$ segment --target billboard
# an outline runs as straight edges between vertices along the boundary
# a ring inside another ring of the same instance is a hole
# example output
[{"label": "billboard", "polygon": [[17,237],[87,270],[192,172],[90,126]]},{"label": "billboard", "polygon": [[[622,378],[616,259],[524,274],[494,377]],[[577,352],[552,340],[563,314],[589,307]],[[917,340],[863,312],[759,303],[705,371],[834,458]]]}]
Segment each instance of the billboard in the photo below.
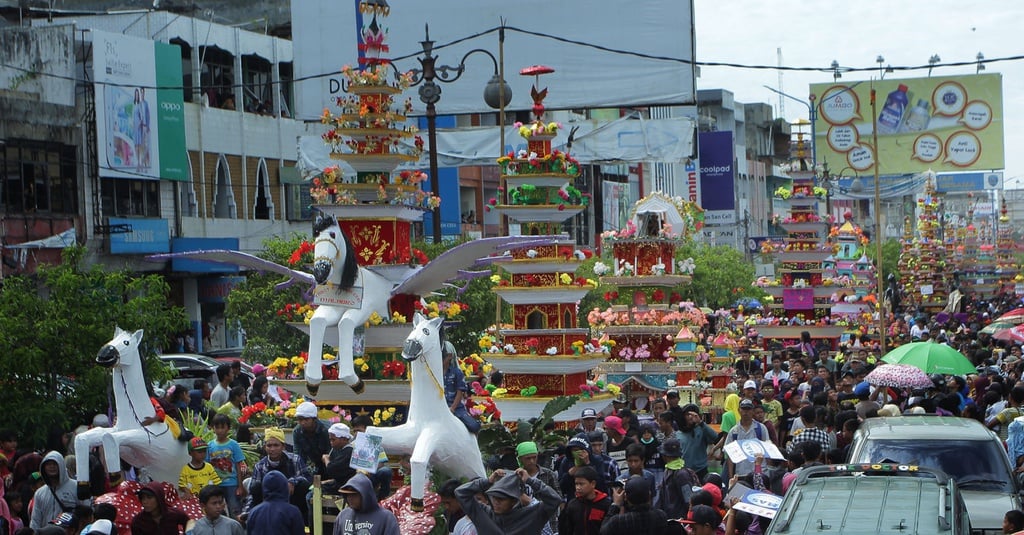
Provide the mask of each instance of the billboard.
[{"label": "billboard", "polygon": [[935,178],[935,189],[937,193],[960,193],[979,192],[983,190],[1003,190],[1003,171],[991,171],[989,172],[947,173],[937,174]]},{"label": "billboard", "polygon": [[[586,3],[539,0],[504,1],[500,0],[389,0],[390,16],[382,21],[392,57],[397,68],[403,72],[420,66],[424,23],[428,24],[438,65],[456,66],[472,49],[484,49],[498,59],[498,31],[486,32],[505,22],[504,75],[512,90],[511,110],[531,110],[530,88],[535,78],[517,75],[521,68],[543,63],[557,72],[543,77],[540,88],[549,87],[549,95],[543,104],[550,109],[559,109],[694,104],[693,47],[693,9],[691,0],[648,0],[630,3],[627,12],[618,0],[592,0]],[[361,29],[371,21],[358,11],[359,0],[304,0],[291,2],[292,42],[294,57],[297,119],[318,121],[323,109],[341,92],[341,66],[358,64]],[[440,114],[492,113],[483,100],[483,91],[495,71],[493,62],[481,52],[466,57],[464,74],[454,83],[440,83],[443,94],[436,108]],[[411,90],[415,116],[425,110]],[[482,32],[486,33],[440,49],[445,44]],[[631,52],[618,53],[597,47]]]},{"label": "billboard", "polygon": [[182,85],[181,52],[178,46],[112,33],[93,31],[93,60],[96,106],[97,151],[100,176],[118,178],[188,180],[188,174]]},{"label": "billboard", "polygon": [[723,225],[735,223],[734,158],[733,133],[729,131],[718,131],[714,132],[699,132],[698,137],[700,204],[705,211],[705,224],[710,225]]},{"label": "billboard", "polygon": [[[1002,78],[998,73],[974,75],[882,80],[845,83],[811,84],[810,91],[816,107],[815,140],[818,162],[826,161],[833,170],[848,166],[858,172],[873,172],[877,160],[880,174],[902,174],[929,171],[991,170],[1004,168]],[[876,91],[876,117],[872,113],[869,94],[873,85]],[[873,127],[878,129],[878,148],[873,147]]]}]

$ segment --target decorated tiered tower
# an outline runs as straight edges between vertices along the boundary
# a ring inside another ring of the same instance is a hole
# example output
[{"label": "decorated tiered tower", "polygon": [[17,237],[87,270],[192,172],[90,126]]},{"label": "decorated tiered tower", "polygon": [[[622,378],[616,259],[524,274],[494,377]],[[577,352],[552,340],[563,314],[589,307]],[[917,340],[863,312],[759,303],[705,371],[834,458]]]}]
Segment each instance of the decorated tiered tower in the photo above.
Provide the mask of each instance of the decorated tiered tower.
[{"label": "decorated tiered tower", "polygon": [[610,358],[600,368],[610,382],[621,384],[629,397],[643,397],[662,392],[676,381],[676,371],[670,367],[679,359],[689,357],[692,365],[694,352],[674,354],[675,337],[683,324],[697,332],[707,321],[703,312],[692,304],[681,302],[680,292],[690,281],[694,266],[693,259],[675,260],[675,248],[703,226],[703,210],[694,203],[656,192],[636,202],[625,229],[604,232],[600,237],[604,252],[611,251],[611,266],[601,262],[595,265],[595,272],[607,290],[603,296],[610,306],[604,309],[596,308],[587,315],[595,337],[610,341]]},{"label": "decorated tiered tower", "polygon": [[829,240],[833,245],[833,253],[823,263],[824,274],[823,285],[834,289],[830,297],[832,302],[831,315],[833,323],[846,323],[849,327],[868,328],[873,327],[872,315],[874,306],[877,301],[875,273],[874,266],[866,254],[866,249],[869,243],[861,228],[852,221],[852,213],[846,212],[843,223],[832,227],[829,234]]},{"label": "decorated tiered tower", "polygon": [[791,214],[781,222],[789,235],[779,247],[773,247],[770,242],[765,242],[776,256],[778,278],[771,280],[760,279],[755,282],[774,298],[767,306],[772,316],[747,321],[754,326],[767,347],[796,345],[803,331],[807,331],[816,345],[822,340],[834,348],[845,327],[841,325],[834,325],[830,314],[833,304],[831,299],[837,288],[826,286],[824,262],[832,256],[834,247],[825,240],[827,225],[818,214],[818,199],[826,194],[823,188],[816,187],[814,171],[792,171],[792,188],[782,187],[775,191],[776,196],[788,200]]},{"label": "decorated tiered tower", "polygon": [[[597,282],[576,277],[575,273],[583,255],[568,235],[562,233],[561,223],[586,209],[589,200],[572,183],[580,172],[578,163],[566,153],[551,149],[551,143],[561,126],[556,123],[544,123],[544,101],[548,89],[538,90],[536,82],[532,89],[534,122],[518,126],[520,134],[528,143],[528,149],[498,158],[504,198],[492,200],[488,206],[518,224],[520,235],[559,235],[557,239],[511,250],[506,257],[495,262],[500,269],[494,290],[500,299],[511,306],[512,326],[488,335],[491,351],[485,358],[504,374],[502,389],[492,392],[492,399],[507,422],[539,416],[544,405],[556,396],[580,394],[584,396],[574,407],[555,416],[555,421],[564,422],[577,419],[582,408],[604,409],[614,396],[588,382],[588,373],[608,356],[591,342],[588,329],[578,327],[577,304]],[[520,74],[538,76],[553,72],[552,68],[535,66],[522,70]]]},{"label": "decorated tiered tower", "polygon": [[[341,71],[347,82],[346,95],[335,98],[336,114],[326,107],[320,120],[327,127],[321,137],[331,150],[331,158],[346,163],[347,167],[334,165],[314,173],[310,192],[316,209],[337,218],[340,226],[349,238],[358,264],[380,274],[397,285],[428,260],[423,253],[411,247],[418,226],[427,211],[439,205],[440,198],[420,189],[427,176],[421,171],[395,171],[399,165],[416,160],[424,147],[414,127],[403,126],[413,103],[408,98],[401,107],[394,101],[411,83],[411,74],[396,76],[387,58],[386,29],[381,25],[389,10],[385,4],[362,2],[359,7],[368,23],[362,28],[361,56],[358,67],[344,66]],[[409,398],[408,381],[400,354],[402,343],[410,332],[412,316],[420,296],[396,295],[389,302],[390,317],[373,317],[363,333],[357,330],[355,351],[357,371],[365,381],[365,393],[357,395],[341,381],[325,381],[319,391],[319,403],[406,404]],[[303,379],[277,381],[287,388],[299,391],[305,386]],[[336,330],[330,328],[324,344],[337,347]],[[308,333],[308,325],[296,321],[293,326]],[[411,148],[401,141],[414,139]]]},{"label": "decorated tiered tower", "polygon": [[980,230],[974,222],[974,211],[973,207],[968,210],[968,224],[965,229],[964,253],[959,263],[960,281],[960,289],[963,294],[975,297],[979,299],[987,299],[994,295],[998,289],[1000,282],[996,269],[995,245],[989,240],[982,239]]},{"label": "decorated tiered tower", "polygon": [[940,224],[938,211],[939,203],[932,181],[928,179],[924,196],[916,200],[920,211],[917,225],[918,235],[901,254],[901,280],[907,304],[916,306],[921,310],[932,313],[936,313],[946,306],[952,266],[947,260],[947,251],[939,236]]},{"label": "decorated tiered tower", "polygon": [[1010,295],[1024,293],[1016,291],[1016,285],[1024,282],[1024,277],[1020,277],[1020,271],[1016,256],[1017,247],[1013,237],[1013,230],[1004,198],[1001,204],[996,243],[996,263],[1000,284],[1000,291]]}]

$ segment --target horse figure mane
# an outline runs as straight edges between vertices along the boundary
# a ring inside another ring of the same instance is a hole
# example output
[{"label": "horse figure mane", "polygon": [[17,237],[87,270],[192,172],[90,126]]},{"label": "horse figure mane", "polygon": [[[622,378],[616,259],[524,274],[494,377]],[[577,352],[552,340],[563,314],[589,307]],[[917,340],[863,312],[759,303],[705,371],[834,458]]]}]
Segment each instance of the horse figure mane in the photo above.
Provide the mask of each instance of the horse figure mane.
[{"label": "horse figure mane", "polygon": [[314,236],[318,236],[323,232],[335,228],[337,229],[336,234],[330,237],[335,241],[339,241],[343,242],[345,250],[344,259],[341,268],[341,275],[339,286],[344,289],[350,289],[355,285],[359,271],[359,267],[351,240],[338,223],[335,217],[319,212],[315,218],[313,224],[313,230]]}]

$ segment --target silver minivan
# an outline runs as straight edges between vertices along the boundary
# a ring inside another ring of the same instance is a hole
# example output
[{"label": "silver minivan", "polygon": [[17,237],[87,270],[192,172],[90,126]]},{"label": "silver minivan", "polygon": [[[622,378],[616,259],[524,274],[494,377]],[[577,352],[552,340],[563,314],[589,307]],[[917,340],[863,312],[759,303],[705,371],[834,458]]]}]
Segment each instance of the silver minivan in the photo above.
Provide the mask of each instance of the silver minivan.
[{"label": "silver minivan", "polygon": [[968,535],[971,531],[961,493],[952,479],[938,470],[914,465],[876,464],[823,465],[804,468],[789,489],[765,535],[825,534],[830,535],[908,534],[925,535]]},{"label": "silver minivan", "polygon": [[976,420],[932,415],[906,415],[908,416],[870,418],[864,421],[854,436],[848,461],[852,463],[899,463],[939,469],[955,480],[963,496],[973,533],[1002,534],[1002,523],[1006,511],[1021,508],[1019,491],[1007,453],[999,437]]}]

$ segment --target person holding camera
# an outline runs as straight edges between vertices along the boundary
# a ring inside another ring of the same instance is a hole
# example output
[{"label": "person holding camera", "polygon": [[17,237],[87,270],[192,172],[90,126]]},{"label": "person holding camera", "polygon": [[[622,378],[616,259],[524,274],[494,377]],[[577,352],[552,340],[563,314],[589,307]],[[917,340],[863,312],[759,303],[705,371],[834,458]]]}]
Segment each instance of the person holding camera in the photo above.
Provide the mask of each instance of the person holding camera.
[{"label": "person holding camera", "polygon": [[632,476],[622,485],[613,487],[612,502],[600,531],[600,535],[661,535],[667,532],[667,516],[665,512],[651,507],[651,495],[648,483],[642,477]]}]

